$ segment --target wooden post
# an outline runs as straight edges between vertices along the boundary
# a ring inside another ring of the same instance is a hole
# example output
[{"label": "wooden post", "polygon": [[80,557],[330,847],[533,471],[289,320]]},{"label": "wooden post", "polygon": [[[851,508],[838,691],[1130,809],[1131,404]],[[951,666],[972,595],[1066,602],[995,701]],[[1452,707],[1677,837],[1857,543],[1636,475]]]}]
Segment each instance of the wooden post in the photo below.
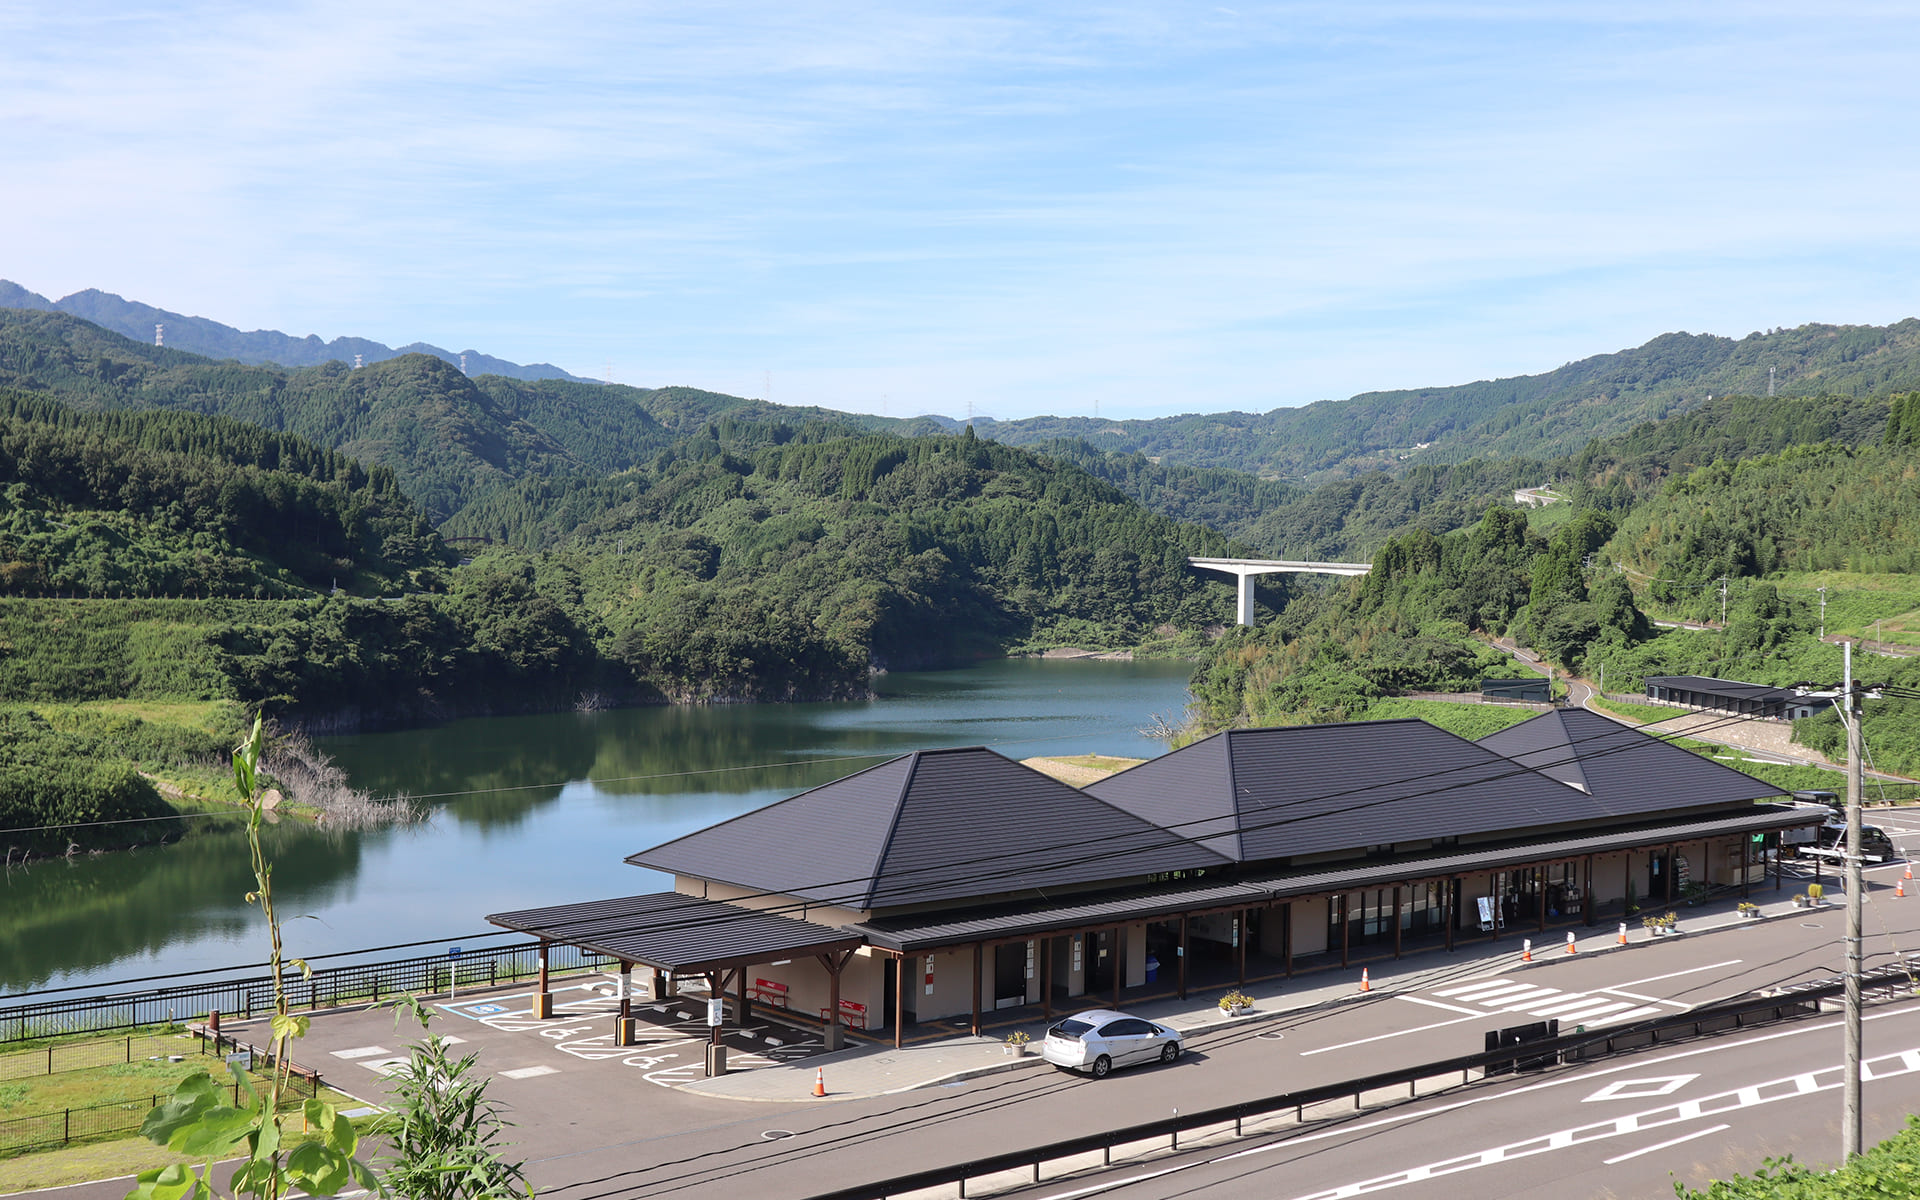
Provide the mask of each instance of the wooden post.
[{"label": "wooden post", "polygon": [[977,941],[973,946],[972,973],[972,1002],[971,1033],[977,1037],[982,1034],[980,993],[982,980],[982,967],[983,945]]},{"label": "wooden post", "polygon": [[1177,990],[1179,999],[1185,1000],[1188,994],[1187,985],[1187,964],[1189,917],[1183,913],[1179,919],[1179,933],[1177,974],[1178,978]]},{"label": "wooden post", "polygon": [[1342,894],[1338,897],[1339,903],[1341,939],[1341,964],[1343,968],[1349,966],[1349,960],[1351,917],[1349,905],[1349,895]]},{"label": "wooden post", "polygon": [[1445,928],[1445,947],[1448,952],[1454,951],[1455,929],[1457,922],[1457,910],[1454,899],[1458,886],[1458,876],[1449,876],[1446,880],[1442,899],[1443,921]]},{"label": "wooden post", "polygon": [[903,1032],[906,1019],[904,1009],[905,982],[911,958],[903,953],[895,956],[896,960],[894,1008],[894,1045],[897,1050],[903,1047]]},{"label": "wooden post", "polygon": [[1545,866],[1535,868],[1536,894],[1536,899],[1538,910],[1538,931],[1544,933],[1547,929],[1547,880]]},{"label": "wooden post", "polygon": [[1778,843],[1778,834],[1776,834],[1776,843],[1773,854],[1774,862],[1774,870],[1777,892],[1783,889],[1784,875],[1781,856],[1782,848]]},{"label": "wooden post", "polygon": [[1392,890],[1393,896],[1394,956],[1397,960],[1402,954],[1401,901],[1402,885],[1397,885]]},{"label": "wooden post", "polygon": [[748,967],[744,964],[738,968],[737,991],[737,1004],[738,1020],[741,1025],[745,1026],[750,1016],[750,995],[747,982],[748,976]]},{"label": "wooden post", "polygon": [[1583,904],[1585,925],[1592,926],[1596,923],[1595,907],[1596,898],[1593,886],[1594,868],[1594,856],[1590,853],[1586,858],[1583,876],[1584,899]]},{"label": "wooden post", "polygon": [[1042,937],[1039,942],[1041,988],[1043,1007],[1043,1016],[1050,1021],[1052,1015],[1051,994],[1052,983],[1051,972],[1052,949],[1054,941],[1054,937]]},{"label": "wooden post", "polygon": [[842,1044],[840,1016],[840,978],[843,967],[853,954],[851,950],[839,954],[829,953],[815,955],[827,972],[829,983],[829,1001],[823,1033],[824,1050],[829,1051],[839,1050]]},{"label": "wooden post", "polygon": [[1751,834],[1743,833],[1741,842],[1742,890],[1742,897],[1743,901],[1750,899]]},{"label": "wooden post", "polygon": [[1283,934],[1283,952],[1285,959],[1285,976],[1290,979],[1294,972],[1292,929],[1292,901],[1287,901],[1282,906]]},{"label": "wooden post", "polygon": [[1250,919],[1251,909],[1240,909],[1235,915],[1238,925],[1238,934],[1236,947],[1237,985],[1244,986],[1246,982],[1246,965],[1247,947],[1250,935]]},{"label": "wooden post", "polygon": [[1671,905],[1675,898],[1675,889],[1674,882],[1675,874],[1673,845],[1669,844],[1666,848],[1663,867],[1664,875],[1664,900]]},{"label": "wooden post", "polygon": [[549,942],[545,939],[541,939],[538,944],[538,987],[534,1015],[537,1019],[548,1020],[553,1018],[553,998],[550,988],[549,965]]},{"label": "wooden post", "polygon": [[1497,942],[1504,917],[1504,908],[1502,903],[1501,882],[1503,872],[1495,870],[1490,872],[1490,896],[1493,909],[1492,932],[1492,941]]},{"label": "wooden post", "polygon": [[1119,1009],[1122,988],[1124,981],[1124,955],[1127,927],[1123,925],[1115,928],[1113,932],[1113,1008]]}]

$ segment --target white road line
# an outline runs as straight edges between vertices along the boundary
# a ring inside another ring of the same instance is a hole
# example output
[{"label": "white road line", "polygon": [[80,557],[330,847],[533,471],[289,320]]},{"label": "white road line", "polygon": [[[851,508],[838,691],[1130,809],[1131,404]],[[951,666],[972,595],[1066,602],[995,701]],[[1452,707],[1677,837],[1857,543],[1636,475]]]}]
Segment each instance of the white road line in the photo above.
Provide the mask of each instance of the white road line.
[{"label": "white road line", "polygon": [[[1741,964],[1745,960],[1735,959],[1708,965],[1625,982],[1618,987],[1636,987],[1643,984]],[[1615,990],[1613,989],[1593,989],[1597,990]]]},{"label": "white road line", "polygon": [[[1468,1016],[1379,1035],[1337,1045],[1325,1047],[1303,1052],[1301,1056],[1310,1056],[1353,1047],[1466,1022],[1470,1020],[1484,1020],[1488,1014],[1472,1011]],[[1435,1003],[1428,1001],[1415,1001],[1422,1003]],[[1410,997],[1400,997],[1404,999],[1414,999]],[[1448,1006],[1436,1005],[1443,1008]]]},{"label": "white road line", "polygon": [[1453,1012],[1481,1016],[1487,1015],[1484,1010],[1468,1008],[1425,998],[1407,995],[1398,995],[1397,999]]},{"label": "white road line", "polygon": [[1643,1003],[1670,1005],[1684,1010],[1693,1006],[1683,1002],[1629,992],[1619,988],[1595,988],[1594,993],[1618,996]]},{"label": "white road line", "polygon": [[1564,1017],[1568,1019],[1581,1019],[1632,1007],[1629,1002],[1608,1000],[1604,998],[1584,997],[1579,1000],[1566,1003],[1558,1003],[1544,1007],[1528,1009],[1528,1015],[1543,1017]]},{"label": "white road line", "polygon": [[518,1080],[559,1073],[559,1068],[546,1065],[538,1065],[522,1068],[502,1071],[497,1074],[506,1078]]},{"label": "white road line", "polygon": [[1486,995],[1500,992],[1524,990],[1534,985],[1513,982],[1505,979],[1495,980],[1435,990],[1435,994],[1444,997],[1463,999],[1478,999]]},{"label": "white road line", "polygon": [[1614,1165],[1645,1154],[1668,1148],[1702,1137],[1729,1129],[1731,1125],[1721,1124],[1642,1148],[1628,1153],[1604,1160],[1604,1165]]},{"label": "white road line", "polygon": [[1503,996],[1480,998],[1472,1002],[1507,1011],[1516,1011],[1556,996],[1568,995],[1559,989],[1547,988],[1535,988],[1530,991]]},{"label": "white road line", "polygon": [[1590,1023],[1597,1025],[1604,1025],[1624,1022],[1658,1014],[1661,1010],[1651,1007],[1639,1007],[1616,1013],[1609,1014]]},{"label": "white road line", "polygon": [[[1811,1023],[1731,1041],[1684,1049],[1646,1061],[1608,1066],[1535,1084],[1510,1092],[1492,1092],[1430,1107],[1394,1112],[1371,1120],[1283,1138],[1259,1146],[1087,1186],[1051,1194],[1046,1200],[1064,1200],[1116,1190],[1186,1169],[1372,1131],[1516,1096],[1571,1085],[1577,1085],[1625,1072],[1710,1056],[1759,1044],[1812,1034],[1830,1034],[1842,1024],[1838,1020]],[[1910,1005],[1864,1015],[1864,1021],[1874,1021],[1920,1014],[1920,1005]],[[1817,1081],[1806,1074],[1791,1078],[1799,1094],[1821,1090]],[[1618,1120],[1619,1132],[1630,1132],[1637,1128],[1638,1116],[1627,1116]],[[1920,1048],[1896,1056],[1914,1062],[1916,1072],[1920,1072]]]},{"label": "white road line", "polygon": [[385,1048],[376,1045],[348,1049],[331,1052],[332,1056],[341,1058],[348,1061],[364,1058],[387,1055],[389,1053]]}]

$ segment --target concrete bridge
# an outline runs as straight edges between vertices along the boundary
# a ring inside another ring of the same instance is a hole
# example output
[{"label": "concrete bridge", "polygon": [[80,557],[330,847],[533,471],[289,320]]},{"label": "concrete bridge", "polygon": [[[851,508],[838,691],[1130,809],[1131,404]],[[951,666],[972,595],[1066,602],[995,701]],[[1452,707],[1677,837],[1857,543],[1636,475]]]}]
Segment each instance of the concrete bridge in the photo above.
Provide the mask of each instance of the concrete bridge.
[{"label": "concrete bridge", "polygon": [[1252,626],[1254,609],[1253,580],[1256,576],[1273,573],[1309,573],[1351,576],[1367,575],[1372,567],[1367,563],[1356,563],[1234,559],[1189,557],[1188,562],[1193,567],[1235,575],[1238,579],[1238,624]]}]

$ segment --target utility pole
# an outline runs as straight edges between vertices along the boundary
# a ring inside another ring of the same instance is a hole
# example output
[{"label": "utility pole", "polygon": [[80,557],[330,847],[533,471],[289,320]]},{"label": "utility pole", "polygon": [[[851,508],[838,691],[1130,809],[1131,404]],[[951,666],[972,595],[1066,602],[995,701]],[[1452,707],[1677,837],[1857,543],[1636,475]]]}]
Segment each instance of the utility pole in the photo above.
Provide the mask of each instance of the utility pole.
[{"label": "utility pole", "polygon": [[1820,639],[1824,640],[1824,615],[1827,599],[1827,586],[1822,586],[1814,590],[1819,591],[1820,597],[1820,631],[1819,635]]},{"label": "utility pole", "polygon": [[1863,941],[1862,937],[1864,886],[1861,839],[1862,823],[1862,766],[1861,707],[1854,686],[1852,667],[1852,644],[1846,644],[1842,703],[1846,706],[1847,771],[1846,780],[1848,823],[1846,851],[1847,890],[1845,1004],[1845,1045],[1842,1134],[1843,1140],[1843,1163],[1863,1153],[1861,1099]]}]

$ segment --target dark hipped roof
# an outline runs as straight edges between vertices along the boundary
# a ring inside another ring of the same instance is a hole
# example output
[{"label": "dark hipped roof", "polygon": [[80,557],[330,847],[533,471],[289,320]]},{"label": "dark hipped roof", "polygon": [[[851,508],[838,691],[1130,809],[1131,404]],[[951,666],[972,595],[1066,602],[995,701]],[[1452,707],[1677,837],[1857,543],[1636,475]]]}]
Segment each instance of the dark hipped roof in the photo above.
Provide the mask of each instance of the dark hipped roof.
[{"label": "dark hipped roof", "polygon": [[1825,820],[1825,806],[1756,805],[1736,813],[1585,834],[1385,860],[1335,864],[1261,876],[1240,882],[1203,882],[1135,888],[1050,902],[1039,901],[961,912],[945,911],[865,922],[851,927],[880,948],[913,953],[974,942],[1080,931],[1160,918],[1175,912],[1260,906],[1290,899],[1439,879],[1486,870],[1572,859],[1587,855],[1816,824]]},{"label": "dark hipped roof", "polygon": [[486,919],[496,925],[669,972],[693,973],[854,948],[865,940],[849,930],[746,909],[729,904],[668,892],[493,914]]},{"label": "dark hipped roof", "polygon": [[1620,816],[1751,801],[1782,794],[1781,789],[1645,733],[1584,709],[1562,709],[1547,713],[1478,739],[1479,745],[1591,794],[1601,815]]},{"label": "dark hipped roof", "polygon": [[1472,742],[1415,719],[1233,730],[1212,737],[1087,786],[1086,792],[1183,834],[1237,860],[1249,862],[1392,843],[1563,824],[1605,815],[1585,793],[1522,767]]},{"label": "dark hipped roof", "polygon": [[916,752],[627,858],[631,864],[859,910],[967,898],[1121,879],[1153,873],[1222,865],[1225,859],[1121,809],[982,747]]},{"label": "dark hipped roof", "polygon": [[1732,699],[1764,703],[1804,698],[1791,689],[1694,675],[1650,676],[1643,681],[1650,686],[1657,686]]}]

